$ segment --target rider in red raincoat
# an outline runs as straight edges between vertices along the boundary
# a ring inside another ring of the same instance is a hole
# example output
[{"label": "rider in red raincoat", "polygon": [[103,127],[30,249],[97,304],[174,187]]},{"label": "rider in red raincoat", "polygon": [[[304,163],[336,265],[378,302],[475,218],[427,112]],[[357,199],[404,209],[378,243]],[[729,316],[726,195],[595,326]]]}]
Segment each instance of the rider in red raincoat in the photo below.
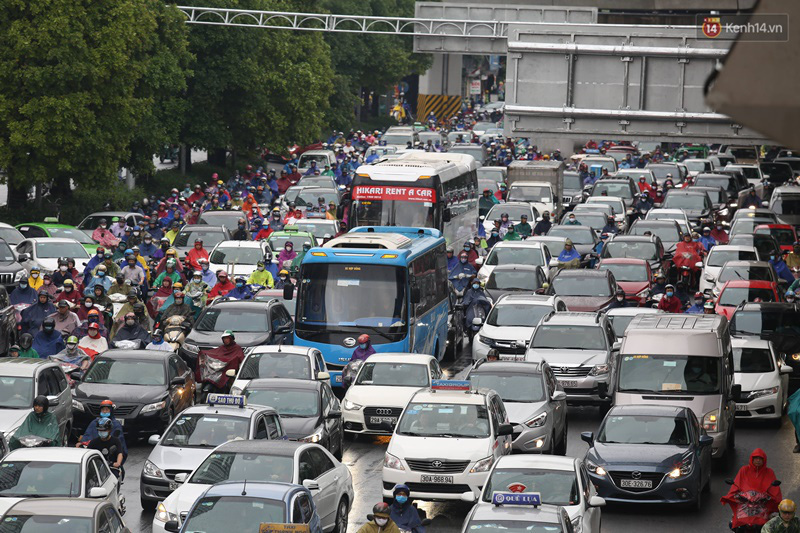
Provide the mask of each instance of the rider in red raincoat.
[{"label": "rider in red raincoat", "polygon": [[[764,525],[768,520],[770,515],[778,511],[778,504],[783,498],[779,487],[770,485],[777,479],[772,469],[767,467],[767,457],[763,449],[757,448],[751,454],[749,464],[742,467],[739,471],[728,493],[720,499],[722,504],[729,504],[733,510],[732,527],[736,528],[745,525]],[[744,504],[737,497],[737,493],[746,493],[751,491],[768,494],[772,498],[764,505],[755,506]]]}]

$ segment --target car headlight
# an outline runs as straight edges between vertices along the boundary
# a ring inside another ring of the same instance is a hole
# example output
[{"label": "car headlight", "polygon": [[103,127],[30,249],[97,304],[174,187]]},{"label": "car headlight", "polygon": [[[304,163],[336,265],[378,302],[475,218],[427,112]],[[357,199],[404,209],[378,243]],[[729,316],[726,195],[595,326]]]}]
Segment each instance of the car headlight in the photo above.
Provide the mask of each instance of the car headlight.
[{"label": "car headlight", "polygon": [[588,374],[591,376],[597,376],[601,375],[608,374],[609,370],[609,364],[604,363],[602,364],[594,365]]},{"label": "car headlight", "polygon": [[186,352],[194,354],[198,354],[200,350],[198,346],[194,344],[190,343],[185,343],[181,346]]},{"label": "car headlight", "polygon": [[150,413],[148,412],[158,411],[162,409],[166,406],[166,400],[163,401],[149,404],[148,404],[143,407],[140,414]]},{"label": "car headlight", "polygon": [[680,462],[675,468],[668,473],[668,477],[675,479],[691,474],[693,467],[693,461],[691,456],[688,456]]},{"label": "car headlight", "polygon": [[476,462],[475,466],[470,469],[470,473],[486,472],[490,469],[492,465],[494,460],[494,456],[489,456]]},{"label": "car headlight", "polygon": [[576,518],[572,519],[571,524],[572,522],[572,526],[574,533],[582,533],[582,516],[577,516]]},{"label": "car headlight", "polygon": [[796,362],[800,362],[800,353],[796,353],[791,355],[791,359]]},{"label": "car headlight", "polygon": [[729,205],[729,207],[735,207],[737,206],[737,202],[730,202]]},{"label": "car headlight", "polygon": [[323,428],[319,427],[315,432],[305,437],[298,439],[301,442],[307,442],[316,443],[320,442],[323,436]]},{"label": "car headlight", "polygon": [[14,282],[18,282],[22,279],[27,279],[29,276],[29,272],[25,269],[23,269],[19,271],[15,274]]},{"label": "car headlight", "polygon": [[83,405],[78,401],[74,399],[72,399],[72,407],[73,409],[78,411],[85,412],[85,409]]},{"label": "car headlight", "polygon": [[494,339],[481,335],[479,335],[479,342],[486,345],[490,347],[494,347],[495,343]]},{"label": "car headlight", "polygon": [[159,502],[157,506],[156,511],[154,518],[161,522],[167,522],[173,520],[177,520],[177,515],[168,512],[163,502]]},{"label": "car headlight", "polygon": [[242,393],[242,389],[238,387],[232,387],[231,391],[230,392],[231,395],[241,395]]},{"label": "car headlight", "polygon": [[728,208],[727,207],[718,211],[719,214],[723,216],[727,216],[729,212]]},{"label": "car headlight", "polygon": [[346,398],[345,397],[343,404],[345,409],[353,411],[362,409],[363,406],[355,403]]},{"label": "car headlight", "polygon": [[646,288],[636,294],[636,297],[639,298],[646,298],[648,297],[650,293],[650,289],[648,288]]},{"label": "car headlight", "polygon": [[748,401],[749,400],[770,395],[777,394],[779,390],[778,386],[770,388],[751,391],[747,396]]},{"label": "car headlight", "polygon": [[163,473],[155,464],[148,460],[146,460],[143,470],[143,474],[149,477],[156,478],[163,478]]},{"label": "car headlight", "polygon": [[606,475],[606,471],[600,466],[596,464],[591,461],[587,460],[586,464],[589,471],[599,476],[604,476]]},{"label": "car headlight", "polygon": [[391,469],[404,471],[405,469],[400,459],[392,455],[387,452],[384,459],[384,467]]},{"label": "car headlight", "polygon": [[546,422],[547,417],[547,413],[542,413],[525,422],[525,425],[530,428],[534,428],[543,426]]},{"label": "car headlight", "polygon": [[717,432],[718,428],[719,409],[714,409],[704,415],[702,423],[704,429],[708,432]]}]

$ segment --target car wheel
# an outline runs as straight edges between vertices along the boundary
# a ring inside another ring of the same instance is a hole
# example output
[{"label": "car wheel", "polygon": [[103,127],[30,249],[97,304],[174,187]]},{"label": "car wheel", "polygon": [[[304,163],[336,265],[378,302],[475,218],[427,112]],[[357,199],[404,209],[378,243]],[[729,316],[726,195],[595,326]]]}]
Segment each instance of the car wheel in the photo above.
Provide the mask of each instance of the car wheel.
[{"label": "car wheel", "polygon": [[332,533],[346,533],[347,531],[348,524],[349,506],[346,498],[343,497],[340,501],[337,509],[335,525],[334,530],[333,528]]},{"label": "car wheel", "polygon": [[342,435],[339,440],[338,447],[335,453],[331,452],[337,460],[341,462],[342,461],[344,445],[344,439],[343,435]]},{"label": "car wheel", "polygon": [[696,493],[696,498],[692,505],[692,510],[696,512],[702,512],[703,496],[703,492],[701,488],[702,486],[702,481],[699,480]]},{"label": "car wheel", "polygon": [[568,426],[565,420],[563,433],[556,452],[557,455],[566,456],[567,452]]},{"label": "car wheel", "polygon": [[148,500],[140,496],[140,503],[143,510],[153,510],[156,508],[158,501]]},{"label": "car wheel", "polygon": [[772,420],[771,419],[770,424],[771,426],[776,429],[780,429],[782,427],[783,423],[783,419],[782,415]]}]

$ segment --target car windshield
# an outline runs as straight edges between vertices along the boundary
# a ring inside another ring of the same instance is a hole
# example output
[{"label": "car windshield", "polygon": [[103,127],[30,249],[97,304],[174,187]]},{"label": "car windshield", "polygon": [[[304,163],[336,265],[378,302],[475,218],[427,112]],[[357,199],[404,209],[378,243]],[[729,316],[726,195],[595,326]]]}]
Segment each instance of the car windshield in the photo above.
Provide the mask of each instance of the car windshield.
[{"label": "car windshield", "polygon": [[38,461],[15,461],[6,459],[0,465],[0,497],[79,497],[81,490],[81,465],[77,463]]},{"label": "car windshield", "polygon": [[548,233],[548,236],[553,237],[561,237],[569,239],[575,244],[584,245],[594,244],[594,233],[589,227],[579,227],[558,225],[560,226],[553,226]]},{"label": "car windshield", "polygon": [[598,350],[606,350],[606,340],[602,327],[559,325],[553,325],[545,324],[539,326],[535,331],[529,347],[543,349]]},{"label": "car windshield", "polygon": [[89,258],[88,253],[80,243],[76,242],[52,242],[45,240],[37,242],[36,249],[36,256],[40,259],[50,259],[62,257],[71,257],[77,259]]},{"label": "car windshield", "polygon": [[[310,186],[330,188],[336,187],[335,181],[332,176],[314,175],[307,175],[309,176],[304,176],[297,182],[297,186],[301,187]],[[320,171],[324,171],[324,163],[321,167],[319,165]]]},{"label": "car windshield", "polygon": [[775,361],[771,351],[765,347],[752,348],[754,347],[733,347],[734,369],[735,372],[760,374],[772,372],[774,368]]},{"label": "car windshield", "polygon": [[505,204],[498,204],[491,208],[486,217],[486,220],[492,221],[501,219],[502,214],[508,214],[511,221],[517,221],[521,220],[521,215],[526,214],[529,219],[529,223],[533,222],[532,218],[532,211],[530,207],[526,206],[509,206]]},{"label": "car windshield", "polygon": [[258,332],[265,333],[269,332],[269,327],[266,310],[261,308],[252,310],[232,308],[209,308],[207,307],[195,325],[195,330],[200,331],[224,331],[229,329],[236,332]]},{"label": "car windshield", "polygon": [[[606,224],[607,220],[607,216],[601,213],[589,211],[579,211],[574,213],[575,217],[580,224],[589,228],[596,230],[602,229]],[[562,225],[568,220],[569,216],[565,215],[562,219]],[[548,233],[548,235],[552,235],[552,233]]]},{"label": "car windshield", "polygon": [[158,445],[170,447],[189,447],[212,448],[233,439],[247,439],[249,435],[249,417],[237,416],[227,416],[216,413],[191,413],[178,416]]},{"label": "car windshield", "polygon": [[25,238],[17,229],[13,228],[4,227],[0,227],[0,239],[13,246],[20,243]]},{"label": "car windshield", "polygon": [[314,207],[319,205],[319,199],[321,196],[324,200],[323,205],[327,207],[331,201],[338,205],[339,201],[339,197],[335,190],[323,189],[311,189],[303,188],[295,195],[290,195],[291,191],[287,192],[286,197],[287,202],[294,201],[297,207]]},{"label": "car windshield", "polygon": [[117,216],[101,215],[90,215],[80,223],[78,227],[83,230],[92,231],[98,227],[99,227],[101,220],[106,220],[109,228],[121,218]]},{"label": "car windshield", "polygon": [[473,387],[494,390],[499,394],[504,403],[526,403],[541,402],[546,399],[546,392],[543,379],[541,374],[492,373],[488,372],[470,374],[470,380]]},{"label": "car windshield", "polygon": [[608,317],[611,323],[616,337],[621,339],[624,335],[625,331],[627,327],[635,317],[635,315],[615,315],[609,314]]},{"label": "car windshield", "polygon": [[311,367],[309,355],[284,352],[274,352],[272,353],[251,353],[243,363],[239,374],[238,379],[279,378],[308,379],[311,377]]},{"label": "car windshield", "polygon": [[767,302],[771,302],[775,301],[775,296],[773,290],[764,288],[730,287],[726,287],[722,292],[717,303],[722,306],[728,306],[735,307],[744,302],[752,302],[756,301]]},{"label": "car windshield", "polygon": [[634,415],[620,415],[618,416],[609,416],[602,425],[597,437],[597,442],[608,444],[640,444],[686,446],[690,444],[687,424],[685,419],[664,416]]},{"label": "car windshield", "polygon": [[689,171],[694,172],[704,172],[712,170],[712,166],[710,161],[706,161],[695,159],[687,159],[682,162],[687,166]]},{"label": "car windshield", "polygon": [[599,166],[606,170],[610,173],[614,173],[616,170],[616,162],[603,159],[596,159],[588,157],[583,159],[583,161],[590,170],[595,166]]},{"label": "car windshield", "polygon": [[334,221],[329,222],[315,221],[297,220],[294,225],[300,229],[308,232],[314,235],[317,240],[322,240],[325,236],[327,234],[329,238],[334,236],[338,231],[338,230]]},{"label": "car windshield", "polygon": [[204,497],[196,503],[182,530],[185,533],[197,533],[230,531],[232,525],[236,524],[235,529],[237,533],[259,533],[261,523],[285,523],[285,505],[283,501],[247,496]]},{"label": "car windshield", "polygon": [[733,192],[735,189],[732,183],[732,178],[722,176],[718,177],[714,176],[700,176],[695,179],[694,183],[696,186],[719,187],[729,192]]},{"label": "car windshield", "polygon": [[0,262],[15,262],[16,260],[15,256],[6,242],[0,240]]},{"label": "car windshield", "polygon": [[500,302],[493,307],[486,321],[490,326],[505,327],[535,327],[544,316],[553,311],[553,308],[548,305],[534,305],[522,303],[514,303]]},{"label": "car windshield", "polygon": [[483,491],[483,501],[490,502],[494,491],[507,491],[513,486],[515,492],[529,493],[534,492],[540,493],[542,504],[562,506],[580,505],[580,491],[576,474],[573,470],[551,470],[531,468],[520,469],[496,468],[492,472]]},{"label": "car windshield", "polygon": [[467,532],[500,532],[507,533],[562,533],[563,530],[560,524],[554,523],[537,522],[528,520],[471,520],[466,527]]},{"label": "car windshield", "polygon": [[692,210],[703,210],[707,209],[710,202],[707,195],[695,194],[668,194],[661,208]]},{"label": "car windshield", "polygon": [[609,270],[614,274],[614,278],[618,281],[627,282],[645,282],[649,281],[648,271],[646,264],[631,264],[609,263],[601,262],[598,268],[601,270]]},{"label": "car windshield", "polygon": [[722,268],[718,278],[719,283],[732,280],[757,281],[773,281],[773,269],[769,266],[755,266],[745,265],[735,266],[727,265]]},{"label": "car windshield", "polygon": [[160,361],[150,361],[130,359],[121,359],[99,356],[93,363],[82,380],[86,383],[125,385],[140,385],[157,386],[166,384],[166,376],[165,365]]},{"label": "car windshield", "polygon": [[274,408],[282,418],[315,417],[319,416],[319,395],[317,391],[305,389],[300,390],[278,389],[245,389],[243,393],[247,398],[248,405],[262,405]]},{"label": "car windshield", "polygon": [[572,172],[564,172],[564,183],[563,188],[570,191],[581,190],[583,185],[579,174]]},{"label": "car windshield", "polygon": [[450,148],[448,152],[452,153],[456,153],[472,155],[478,164],[483,164],[485,157],[485,150],[482,146],[474,145],[457,145]]},{"label": "car windshield", "polygon": [[764,223],[766,221],[752,218],[741,218],[734,221],[731,227],[730,231],[730,235],[734,235],[744,233],[750,234],[754,232],[756,226]]},{"label": "car windshield", "polygon": [[741,260],[746,261],[757,261],[758,259],[756,251],[732,250],[720,250],[715,246],[710,252],[707,261],[707,266],[720,267],[729,261],[737,261]]},{"label": "car windshield", "polygon": [[514,201],[533,202],[548,203],[552,202],[552,193],[550,187],[533,185],[512,185],[509,189],[506,201]]},{"label": "car windshield", "polygon": [[604,277],[601,281],[596,278],[557,276],[553,281],[554,293],[560,296],[576,296],[599,297],[609,297],[612,295],[610,285]]},{"label": "car windshield", "polygon": [[666,179],[668,174],[672,174],[671,178],[675,184],[680,183],[680,172],[676,166],[670,165],[649,164],[645,167],[649,170],[652,171],[655,176],[658,183],[663,184]]},{"label": "car windshield", "polygon": [[755,148],[732,148],[727,151],[736,159],[741,159],[739,158],[748,159],[757,159],[758,157]]},{"label": "car windshield", "polygon": [[794,231],[786,228],[766,228],[762,230],[757,230],[757,233],[762,234],[767,234],[772,236],[775,238],[779,245],[786,246],[792,246],[796,240]]},{"label": "car windshield", "polygon": [[226,236],[224,232],[219,229],[209,229],[207,230],[200,230],[182,231],[177,235],[173,244],[174,247],[185,247],[194,246],[195,240],[199,238],[203,241],[203,247],[207,250],[212,248],[224,240],[226,240]]},{"label": "car windshield", "polygon": [[413,138],[412,134],[409,133],[405,134],[385,134],[379,139],[389,145],[400,145],[405,147],[407,142],[413,142]]},{"label": "car windshield", "polygon": [[379,363],[366,362],[363,366],[359,373],[355,385],[397,386],[414,387],[425,387],[429,385],[428,364],[394,363],[387,362]]},{"label": "car windshield", "polygon": [[283,233],[275,234],[274,232],[268,241],[269,245],[272,250],[283,250],[287,242],[292,242],[293,246],[293,250],[299,252],[302,248],[303,242],[310,242],[313,246],[315,243],[311,235],[305,232],[297,233],[291,232],[293,233]]},{"label": "car windshield", "polygon": [[33,384],[33,378],[12,376],[0,376],[0,409],[28,409],[32,407],[34,389]]},{"label": "car windshield", "polygon": [[712,205],[721,204],[726,202],[728,197],[726,192],[720,189],[704,190],[704,191],[711,201]]},{"label": "car windshield", "polygon": [[486,259],[485,264],[491,266],[515,264],[522,264],[539,266],[543,266],[543,254],[541,249],[528,246],[500,246],[493,247]]},{"label": "car windshield", "polygon": [[603,257],[618,258],[632,258],[646,260],[653,260],[658,259],[658,249],[655,243],[651,242],[620,241],[612,240],[604,246]]},{"label": "car windshield", "polygon": [[47,532],[60,533],[89,533],[93,531],[92,518],[86,517],[78,517],[59,515],[29,514],[17,515],[13,513],[6,514],[2,523],[0,523],[0,533],[43,533]]},{"label": "car windshield", "polygon": [[224,226],[230,230],[233,231],[237,229],[239,220],[242,216],[240,211],[230,211],[226,212],[222,211],[215,211],[204,213],[200,216],[199,223],[207,224],[211,225]]},{"label": "car windshield", "polygon": [[47,230],[50,236],[54,238],[66,238],[73,239],[82,244],[88,244],[95,245],[96,243],[83,231],[76,228],[71,228],[49,227]]},{"label": "car windshield", "polygon": [[414,201],[387,199],[358,199],[353,201],[352,214],[356,220],[356,226],[387,226],[434,227],[435,203],[427,201]]},{"label": "car windshield", "polygon": [[778,215],[800,215],[800,195],[795,195],[783,194],[772,200],[771,209]]},{"label": "car windshield", "polygon": [[619,197],[626,199],[633,199],[633,193],[629,183],[606,182],[605,180],[599,180],[594,187],[591,196],[596,197],[603,196],[603,192],[607,196]]},{"label": "car windshield", "polygon": [[787,182],[793,178],[792,168],[784,163],[778,162],[773,163],[762,163],[760,167],[765,176],[772,184],[781,184]]},{"label": "car windshield", "polygon": [[316,162],[318,167],[321,172],[324,168],[324,165],[328,164],[328,159],[327,155],[323,154],[311,154],[305,153],[300,155],[298,167],[301,168],[310,168],[312,161]]},{"label": "car windshield", "polygon": [[208,262],[215,264],[254,265],[264,259],[264,253],[260,247],[238,247],[218,246],[212,253]]},{"label": "car windshield", "polygon": [[291,483],[294,478],[294,462],[292,456],[274,455],[269,455],[257,453],[250,453],[218,451],[209,455],[193,473],[187,483],[212,485],[226,481],[240,481],[256,479],[265,481]]},{"label": "car windshield", "polygon": [[503,270],[495,269],[490,275],[486,283],[486,289],[506,290],[535,291],[541,287],[541,281],[540,277],[530,270]]},{"label": "car windshield", "polygon": [[735,312],[731,320],[731,334],[741,336],[781,335],[800,336],[800,313],[787,305],[785,309],[765,310],[740,310]]},{"label": "car windshield", "polygon": [[404,411],[396,429],[396,434],[410,436],[445,438],[488,438],[490,434],[490,425],[488,412],[484,405],[468,404],[410,403]]},{"label": "car windshield", "polygon": [[647,231],[658,237],[665,243],[670,242],[674,243],[680,240],[680,234],[679,229],[676,225],[658,224],[636,223],[630,230],[630,235],[643,236]]},{"label": "car windshield", "polygon": [[639,354],[622,356],[619,367],[618,392],[637,392],[674,394],[678,393],[699,394],[715,394],[720,392],[720,358],[682,355],[654,355]]}]

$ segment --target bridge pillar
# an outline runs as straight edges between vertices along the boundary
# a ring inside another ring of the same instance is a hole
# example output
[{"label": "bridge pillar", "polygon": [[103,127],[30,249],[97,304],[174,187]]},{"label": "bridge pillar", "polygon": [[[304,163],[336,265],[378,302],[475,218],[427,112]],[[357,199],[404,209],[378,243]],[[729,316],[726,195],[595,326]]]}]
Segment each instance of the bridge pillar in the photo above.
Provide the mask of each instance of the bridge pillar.
[{"label": "bridge pillar", "polygon": [[463,56],[458,54],[448,54],[434,53],[433,58],[433,66],[419,78],[419,94],[417,104],[417,119],[423,122],[427,117],[432,110],[439,120],[446,119],[454,115],[460,108],[461,102],[463,78],[462,74],[463,64]]}]

